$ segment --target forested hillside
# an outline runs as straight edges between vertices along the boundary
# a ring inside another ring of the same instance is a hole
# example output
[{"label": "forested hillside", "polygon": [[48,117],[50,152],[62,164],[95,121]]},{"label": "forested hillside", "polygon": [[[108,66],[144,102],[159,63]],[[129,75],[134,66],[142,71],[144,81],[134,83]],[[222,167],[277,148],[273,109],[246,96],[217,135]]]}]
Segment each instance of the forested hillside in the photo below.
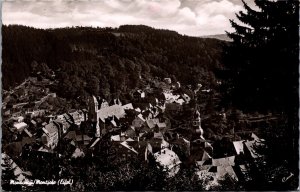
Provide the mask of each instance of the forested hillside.
[{"label": "forested hillside", "polygon": [[51,29],[45,30],[22,26],[2,26],[3,42],[3,66],[2,64],[3,77],[2,82],[5,90],[12,86],[23,81],[32,71],[33,66],[47,66],[56,72],[56,79],[60,81],[60,86],[58,90],[63,90],[64,97],[71,98],[89,92],[102,95],[125,91],[137,87],[139,82],[139,76],[146,77],[170,77],[183,83],[194,85],[198,83],[203,83],[209,85],[215,83],[213,70],[223,67],[221,60],[223,47],[227,43],[214,39],[207,39],[183,36],[173,31],[154,29],[150,27],[141,25],[136,26],[128,25],[121,26],[118,28],[92,28],[82,27]]}]

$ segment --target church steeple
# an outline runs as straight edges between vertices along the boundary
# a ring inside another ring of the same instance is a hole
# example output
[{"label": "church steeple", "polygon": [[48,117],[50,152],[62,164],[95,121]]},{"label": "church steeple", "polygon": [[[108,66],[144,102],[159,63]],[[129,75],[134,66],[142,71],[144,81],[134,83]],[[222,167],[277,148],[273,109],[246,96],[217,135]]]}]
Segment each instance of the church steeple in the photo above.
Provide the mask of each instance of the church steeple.
[{"label": "church steeple", "polygon": [[200,115],[201,117],[198,107],[198,105],[196,104],[194,109],[193,116],[193,126],[196,127],[201,126],[201,119]]},{"label": "church steeple", "polygon": [[100,108],[99,105],[99,103],[96,97],[95,96],[91,96],[89,103],[89,110],[88,117],[89,115],[88,119],[91,120],[95,130],[95,135],[96,137],[100,137],[100,131],[99,120],[99,116],[98,112]]},{"label": "church steeple", "polygon": [[194,110],[194,120],[197,120],[201,122],[200,112],[199,111],[197,103],[196,106]]},{"label": "church steeple", "polygon": [[202,128],[201,125],[201,113],[200,115],[198,104],[196,104],[194,110],[192,123],[193,131],[198,135],[199,135],[201,139],[204,139],[203,134],[204,133]]}]

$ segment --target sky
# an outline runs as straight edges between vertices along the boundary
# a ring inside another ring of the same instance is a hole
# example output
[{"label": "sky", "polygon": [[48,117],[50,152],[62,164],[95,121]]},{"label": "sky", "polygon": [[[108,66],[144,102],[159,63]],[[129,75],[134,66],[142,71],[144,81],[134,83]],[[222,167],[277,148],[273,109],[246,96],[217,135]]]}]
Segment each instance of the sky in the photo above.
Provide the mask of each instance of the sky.
[{"label": "sky", "polygon": [[[109,27],[116,27],[126,24],[132,24],[136,25],[141,24],[160,29],[167,29],[176,31],[181,34],[192,36],[197,36],[223,34],[227,31],[233,31],[230,25],[229,19],[236,20],[235,13],[244,10],[242,5],[241,0],[2,0],[2,20],[3,24],[18,24],[36,27],[37,28],[50,28],[78,26]],[[254,6],[253,0],[245,0],[250,6]]]}]

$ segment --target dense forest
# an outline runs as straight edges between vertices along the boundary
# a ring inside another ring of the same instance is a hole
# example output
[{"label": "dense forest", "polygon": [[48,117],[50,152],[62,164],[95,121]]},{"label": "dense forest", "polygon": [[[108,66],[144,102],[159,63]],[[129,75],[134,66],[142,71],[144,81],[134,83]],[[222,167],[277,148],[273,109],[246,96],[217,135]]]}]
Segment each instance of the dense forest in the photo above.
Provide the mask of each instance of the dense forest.
[{"label": "dense forest", "polygon": [[14,25],[2,26],[3,40],[3,66],[2,64],[3,78],[2,80],[4,89],[8,89],[12,86],[23,81],[37,67],[44,69],[48,67],[56,72],[57,78],[60,82],[58,90],[63,90],[63,93],[57,93],[69,98],[77,97],[86,93],[92,93],[106,97],[111,94],[116,94],[122,92],[138,87],[140,76],[145,78],[154,77],[170,77],[174,80],[178,80],[185,84],[195,85],[198,83],[203,83],[209,86],[215,83],[213,70],[222,68],[221,56],[222,58],[222,47],[227,43],[222,41],[214,39],[205,39],[193,37],[183,36],[173,31],[156,29],[146,26],[140,25],[136,26],[130,25],[125,25],[118,28],[96,28],[80,27],[53,29],[42,30],[29,27]]}]

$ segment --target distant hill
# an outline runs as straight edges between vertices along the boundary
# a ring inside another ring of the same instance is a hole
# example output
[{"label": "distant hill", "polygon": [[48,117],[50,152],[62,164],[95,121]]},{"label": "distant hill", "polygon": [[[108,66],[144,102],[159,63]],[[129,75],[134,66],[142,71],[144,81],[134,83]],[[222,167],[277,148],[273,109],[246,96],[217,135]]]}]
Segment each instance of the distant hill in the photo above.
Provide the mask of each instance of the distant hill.
[{"label": "distant hill", "polygon": [[225,34],[218,34],[216,35],[211,35],[205,36],[201,36],[201,38],[209,38],[218,39],[223,41],[227,41],[231,42],[233,40],[231,39]]},{"label": "distant hill", "polygon": [[3,52],[2,79],[4,90],[21,82],[31,74],[34,66],[40,65],[41,70],[47,66],[58,74],[56,78],[61,82],[59,89],[65,97],[77,97],[87,91],[93,90],[98,94],[105,94],[114,93],[118,91],[125,92],[138,86],[139,77],[172,77],[173,80],[178,80],[185,84],[192,84],[202,83],[207,85],[215,83],[214,70],[223,67],[222,54],[223,46],[228,43],[215,39],[208,39],[193,37],[183,36],[173,31],[157,29],[142,25],[124,25],[117,28],[99,28],[81,27],[50,29],[37,29],[30,27],[16,25],[4,26],[2,27],[3,47]]}]

